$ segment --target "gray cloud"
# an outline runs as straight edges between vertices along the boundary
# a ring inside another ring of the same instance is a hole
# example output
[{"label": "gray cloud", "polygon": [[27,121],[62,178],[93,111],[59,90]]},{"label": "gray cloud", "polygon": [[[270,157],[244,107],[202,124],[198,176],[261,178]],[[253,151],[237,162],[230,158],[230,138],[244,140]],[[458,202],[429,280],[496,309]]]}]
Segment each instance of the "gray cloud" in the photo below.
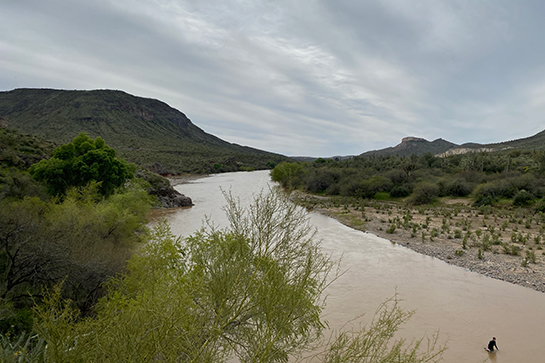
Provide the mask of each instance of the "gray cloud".
[{"label": "gray cloud", "polygon": [[290,155],[328,156],[353,154],[394,145],[404,136],[420,136],[431,140],[441,137],[454,142],[496,142],[530,135],[542,130],[541,118],[545,107],[544,27],[540,18],[544,5],[530,1],[401,1],[313,0],[309,1],[123,0],[114,1],[4,0],[0,5],[0,89],[7,90],[19,87],[44,87],[74,89],[113,88],[142,96],[160,99],[187,114],[199,127],[228,141]]}]

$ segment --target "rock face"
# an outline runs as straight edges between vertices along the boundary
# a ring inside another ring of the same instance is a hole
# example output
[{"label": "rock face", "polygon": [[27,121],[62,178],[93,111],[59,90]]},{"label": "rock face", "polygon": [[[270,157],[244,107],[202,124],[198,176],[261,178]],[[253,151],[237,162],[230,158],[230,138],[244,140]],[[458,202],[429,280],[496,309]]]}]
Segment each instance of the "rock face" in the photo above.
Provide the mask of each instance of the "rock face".
[{"label": "rock face", "polygon": [[167,188],[162,188],[149,193],[157,196],[159,202],[163,208],[169,208],[182,207],[193,206],[192,199],[180,193],[170,186]]},{"label": "rock face", "polygon": [[193,206],[192,199],[180,193],[173,188],[167,179],[159,175],[153,173],[148,170],[141,168],[140,167],[134,175],[145,180],[151,185],[146,192],[157,197],[160,207],[165,208],[169,208]]}]

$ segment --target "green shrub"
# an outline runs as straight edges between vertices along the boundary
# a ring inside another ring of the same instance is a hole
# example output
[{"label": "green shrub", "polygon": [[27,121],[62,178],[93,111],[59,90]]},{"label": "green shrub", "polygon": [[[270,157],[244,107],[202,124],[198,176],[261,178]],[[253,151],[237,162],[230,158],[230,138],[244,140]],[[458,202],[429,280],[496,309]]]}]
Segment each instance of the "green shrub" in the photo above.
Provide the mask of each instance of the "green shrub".
[{"label": "green shrub", "polygon": [[[390,194],[391,198],[392,197],[400,198],[409,196],[411,194],[411,190],[409,186],[405,185],[401,185],[399,186],[395,186],[391,189]],[[545,211],[545,206],[544,209]]]},{"label": "green shrub", "polygon": [[437,185],[433,183],[427,182],[419,182],[415,187],[409,201],[413,204],[417,205],[426,204],[432,203],[435,198],[439,196],[439,189]]},{"label": "green shrub", "polygon": [[393,234],[395,232],[396,228],[395,224],[392,224],[388,229],[386,232],[386,233],[391,234]]},{"label": "green shrub", "polygon": [[533,201],[534,197],[533,195],[525,190],[520,190],[514,195],[513,200],[513,204],[516,206],[526,206],[530,204]]}]

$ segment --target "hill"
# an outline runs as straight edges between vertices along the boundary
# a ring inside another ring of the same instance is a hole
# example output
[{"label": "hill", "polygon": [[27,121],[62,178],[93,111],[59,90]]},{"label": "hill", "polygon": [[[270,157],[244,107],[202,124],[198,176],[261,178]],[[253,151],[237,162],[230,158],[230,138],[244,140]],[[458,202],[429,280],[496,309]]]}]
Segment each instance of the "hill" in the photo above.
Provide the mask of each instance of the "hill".
[{"label": "hill", "polygon": [[101,136],[110,145],[117,150],[119,155],[130,161],[161,174],[174,174],[186,172],[204,173],[267,168],[288,158],[284,156],[227,142],[205,132],[194,124],[181,112],[158,100],[138,97],[119,91],[109,90],[75,91],[44,89],[18,89],[0,93],[0,121],[2,125],[23,132],[41,136],[47,139],[60,143],[65,143],[70,141],[81,132],[85,132],[91,137]]},{"label": "hill", "polygon": [[484,144],[472,143],[466,143],[459,145],[449,142],[440,138],[431,142],[422,138],[410,137],[403,138],[401,143],[393,147],[370,151],[360,154],[363,157],[392,155],[407,156],[414,154],[421,156],[428,153],[438,156],[445,156],[463,154],[473,152],[491,152],[509,150],[545,150],[545,130],[530,137],[497,143]]},{"label": "hill", "polygon": [[368,157],[369,156],[383,156],[392,155],[409,156],[413,154],[420,156],[429,153],[434,155],[443,153],[458,146],[455,144],[442,139],[437,139],[431,142],[422,138],[410,137],[406,137],[402,139],[401,143],[393,147],[377,150],[370,151],[360,154],[360,156]]},{"label": "hill", "polygon": [[515,150],[545,150],[545,131],[542,131],[534,135],[526,138],[517,139],[498,143],[485,144],[467,143],[460,145],[447,151],[444,155],[464,154],[470,152],[492,151]]}]

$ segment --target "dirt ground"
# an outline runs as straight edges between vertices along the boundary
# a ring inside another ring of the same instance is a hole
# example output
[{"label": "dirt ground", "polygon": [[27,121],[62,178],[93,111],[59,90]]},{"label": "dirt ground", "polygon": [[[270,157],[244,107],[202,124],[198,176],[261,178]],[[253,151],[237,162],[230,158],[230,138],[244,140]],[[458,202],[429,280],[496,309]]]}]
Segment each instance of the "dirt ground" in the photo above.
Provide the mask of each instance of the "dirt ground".
[{"label": "dirt ground", "polygon": [[545,233],[545,216],[528,209],[500,209],[488,207],[480,209],[471,207],[467,199],[458,199],[442,200],[439,206],[410,206],[400,202],[380,201],[353,201],[296,193],[291,196],[294,201],[310,210],[315,210],[330,216],[353,228],[372,233],[423,254],[438,258],[444,261],[494,278],[524,286],[545,293],[545,253],[543,249]]}]

